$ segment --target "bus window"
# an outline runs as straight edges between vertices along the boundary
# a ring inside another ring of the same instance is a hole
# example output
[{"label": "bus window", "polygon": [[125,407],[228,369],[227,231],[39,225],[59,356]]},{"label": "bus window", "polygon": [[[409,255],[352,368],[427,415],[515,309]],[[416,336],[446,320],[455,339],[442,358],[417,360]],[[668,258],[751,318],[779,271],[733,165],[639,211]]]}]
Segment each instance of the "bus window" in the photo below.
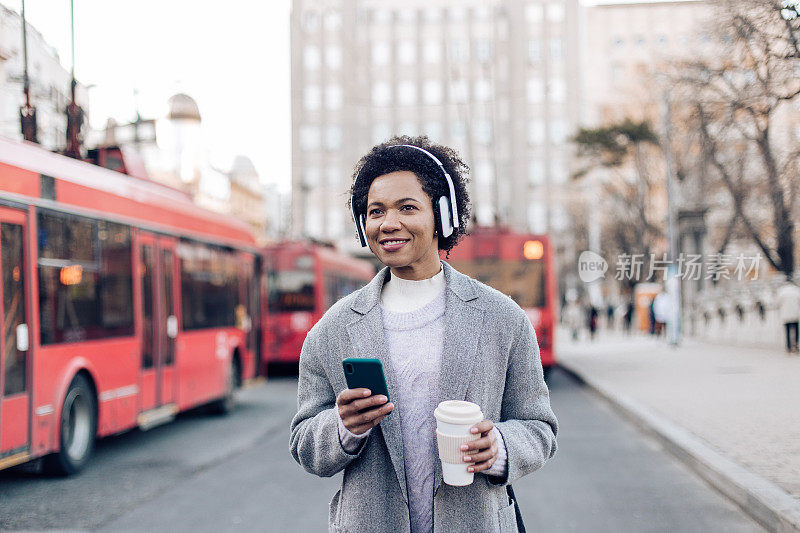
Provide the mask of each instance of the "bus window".
[{"label": "bus window", "polygon": [[234,326],[236,322],[235,308],[239,301],[239,279],[237,258],[232,251],[217,247],[187,242],[181,242],[178,247],[181,266],[182,317],[184,330]]},{"label": "bus window", "polygon": [[40,327],[42,344],[77,341],[133,334],[131,243],[130,228],[118,224],[65,214],[43,211],[38,216]]},{"label": "bus window", "polygon": [[271,272],[268,285],[269,291],[269,312],[315,311],[314,287],[314,272],[310,270],[280,270]]}]

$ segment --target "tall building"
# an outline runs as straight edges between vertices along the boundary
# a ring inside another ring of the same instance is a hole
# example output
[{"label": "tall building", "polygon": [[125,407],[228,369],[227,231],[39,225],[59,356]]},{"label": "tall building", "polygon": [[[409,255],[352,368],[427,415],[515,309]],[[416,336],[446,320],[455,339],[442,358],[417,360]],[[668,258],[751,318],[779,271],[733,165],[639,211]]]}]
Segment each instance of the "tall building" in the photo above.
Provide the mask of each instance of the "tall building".
[{"label": "tall building", "polygon": [[[41,33],[29,24],[27,24],[28,72],[30,85],[31,103],[37,110],[38,140],[43,147],[52,150],[63,150],[66,145],[66,108],[70,100],[71,72],[63,66],[56,50],[46,42]],[[25,102],[23,87],[24,56],[23,51],[22,22],[19,13],[0,5],[0,135],[7,138],[22,140],[19,109]],[[78,84],[75,98],[88,116],[88,94],[85,86]]]},{"label": "tall building", "polygon": [[471,191],[476,218],[481,225],[500,221],[522,230],[560,232],[568,225],[562,204],[573,155],[567,139],[579,123],[578,0],[408,0],[401,5],[373,0],[294,0],[291,18],[292,105],[292,226],[294,234],[337,242],[342,248],[358,248],[346,203],[353,165],[370,147],[397,134],[427,134],[433,141],[455,147],[472,169]]}]

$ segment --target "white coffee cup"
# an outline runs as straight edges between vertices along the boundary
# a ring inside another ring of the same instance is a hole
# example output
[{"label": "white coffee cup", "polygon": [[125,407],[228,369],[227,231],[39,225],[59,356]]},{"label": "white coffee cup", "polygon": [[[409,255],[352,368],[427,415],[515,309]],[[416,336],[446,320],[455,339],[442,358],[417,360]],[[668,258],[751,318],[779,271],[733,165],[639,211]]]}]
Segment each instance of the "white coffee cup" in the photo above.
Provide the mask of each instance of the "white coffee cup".
[{"label": "white coffee cup", "polygon": [[466,471],[471,463],[464,463],[463,458],[464,454],[461,450],[461,446],[465,443],[480,438],[480,433],[474,434],[470,432],[471,427],[484,419],[482,411],[478,405],[469,401],[449,400],[440,403],[434,412],[437,423],[437,442],[439,455],[442,465],[443,481],[449,485],[458,486],[465,486],[471,484],[474,479],[474,473]]}]

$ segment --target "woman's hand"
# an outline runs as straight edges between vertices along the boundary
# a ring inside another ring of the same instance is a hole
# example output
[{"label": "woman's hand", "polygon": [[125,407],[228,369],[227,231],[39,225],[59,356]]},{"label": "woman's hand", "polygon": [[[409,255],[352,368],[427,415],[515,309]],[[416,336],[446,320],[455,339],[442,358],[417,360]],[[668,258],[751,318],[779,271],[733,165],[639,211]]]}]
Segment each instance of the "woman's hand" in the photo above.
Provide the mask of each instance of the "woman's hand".
[{"label": "woman's hand", "polygon": [[363,434],[376,425],[395,408],[392,403],[387,403],[388,399],[385,395],[372,395],[370,390],[363,388],[356,389],[345,389],[338,396],[336,402],[339,414],[345,427],[351,432],[357,435]]},{"label": "woman's hand", "polygon": [[493,422],[489,420],[484,420],[471,428],[471,433],[481,433],[481,438],[469,442],[461,446],[461,451],[465,453],[463,461],[467,463],[476,463],[468,467],[469,472],[479,472],[487,470],[492,466],[497,459],[498,455],[498,447],[495,434],[492,430],[494,427]]}]

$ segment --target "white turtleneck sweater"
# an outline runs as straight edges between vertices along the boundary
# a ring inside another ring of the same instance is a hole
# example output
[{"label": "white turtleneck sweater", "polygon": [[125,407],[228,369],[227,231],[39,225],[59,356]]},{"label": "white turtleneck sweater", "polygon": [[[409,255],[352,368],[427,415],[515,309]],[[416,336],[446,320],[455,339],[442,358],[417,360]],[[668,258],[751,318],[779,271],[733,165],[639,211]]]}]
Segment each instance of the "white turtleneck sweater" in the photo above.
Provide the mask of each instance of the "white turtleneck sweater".
[{"label": "white turtleneck sweater", "polygon": [[[393,401],[396,406],[396,414],[400,418],[412,533],[433,532],[433,489],[435,462],[439,458],[436,448],[434,411],[438,400],[438,384],[444,337],[445,293],[446,285],[442,268],[433,278],[416,281],[391,276],[383,287],[380,301],[385,337],[396,384]],[[371,430],[359,435],[349,432],[339,417],[338,431],[343,450],[353,454],[370,434]],[[501,433],[494,427],[498,448],[498,458],[485,475],[504,477],[507,469],[507,454]]]}]

